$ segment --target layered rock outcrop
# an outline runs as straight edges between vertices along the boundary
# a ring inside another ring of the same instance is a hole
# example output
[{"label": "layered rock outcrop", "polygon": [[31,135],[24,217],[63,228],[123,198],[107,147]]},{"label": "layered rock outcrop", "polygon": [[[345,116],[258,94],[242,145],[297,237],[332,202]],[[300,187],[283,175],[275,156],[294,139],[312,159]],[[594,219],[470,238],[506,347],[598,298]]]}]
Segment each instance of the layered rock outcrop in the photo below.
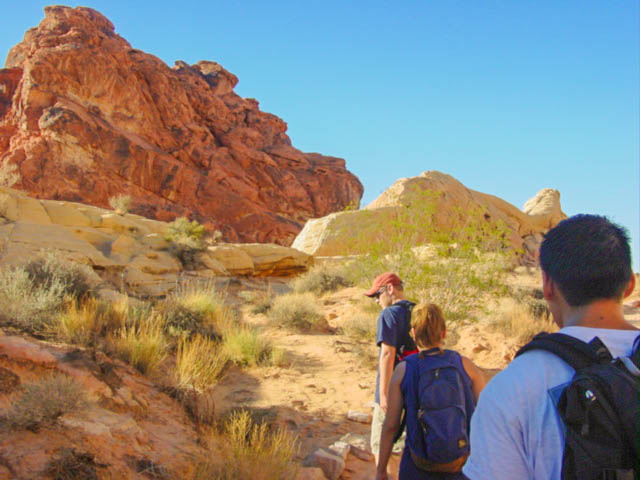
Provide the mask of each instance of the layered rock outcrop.
[{"label": "layered rock outcrop", "polygon": [[231,276],[284,277],[305,271],[313,262],[312,257],[295,249],[274,244],[220,244],[212,245],[197,253],[188,272],[178,258],[172,254],[169,243],[165,238],[168,231],[167,223],[130,214],[120,215],[108,210],[71,202],[34,199],[17,190],[0,187],[0,267],[23,263],[46,250],[66,259],[91,266],[95,272],[94,283],[98,289],[122,288],[132,295],[147,297],[163,296],[175,289],[185,275],[211,279]]},{"label": "layered rock outcrop", "polygon": [[[412,232],[418,246],[424,239],[416,225],[422,222],[424,231],[450,232],[464,225],[468,216],[481,216],[485,222],[505,227],[509,243],[516,250],[524,253],[524,257],[532,259],[543,234],[566,216],[561,209],[559,191],[551,189],[543,189],[525,204],[524,211],[495,196],[469,189],[451,176],[435,171],[425,171],[420,176],[399,179],[370,204],[361,210],[334,213],[321,218],[309,220],[291,247],[315,256],[330,256],[367,253],[367,247],[379,237],[389,234],[389,225],[398,223],[398,212],[416,207],[416,202],[422,203],[414,212],[424,216],[411,223],[418,232]],[[402,225],[396,225],[396,230],[402,233]]]},{"label": "layered rock outcrop", "polygon": [[364,189],[356,177],[346,170],[344,160],[313,153],[304,153],[292,147],[284,120],[260,110],[257,100],[240,98],[233,90],[239,79],[214,62],[203,61],[191,66],[179,60],[172,69],[154,56],[135,49],[114,31],[112,23],[94,9],[55,6],[45,8],[45,18],[38,27],[27,31],[23,41],[10,50],[4,69],[0,70],[0,161],[18,164],[22,180],[18,187],[40,198],[74,201],[105,207],[110,197],[123,192],[134,197],[132,212],[164,221],[187,215],[223,232],[225,241],[290,243],[308,218],[319,217],[358,203]]}]

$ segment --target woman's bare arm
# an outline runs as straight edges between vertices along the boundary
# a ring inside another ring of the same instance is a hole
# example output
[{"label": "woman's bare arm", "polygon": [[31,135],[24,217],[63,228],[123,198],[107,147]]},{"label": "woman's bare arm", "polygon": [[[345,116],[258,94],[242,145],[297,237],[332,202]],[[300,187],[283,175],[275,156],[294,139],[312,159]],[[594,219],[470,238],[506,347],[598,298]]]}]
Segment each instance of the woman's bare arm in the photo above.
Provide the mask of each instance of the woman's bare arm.
[{"label": "woman's bare arm", "polygon": [[464,356],[462,356],[463,367],[470,378],[472,383],[472,390],[476,403],[477,403],[480,393],[485,386],[487,382],[486,376],[484,374],[471,360]]},{"label": "woman's bare arm", "polygon": [[401,384],[405,374],[406,368],[405,362],[401,362],[396,367],[391,378],[389,388],[389,401],[388,408],[382,428],[380,444],[379,458],[376,479],[383,480],[387,478],[386,470],[393,446],[393,440],[401,424],[401,417],[404,401],[401,389]]}]

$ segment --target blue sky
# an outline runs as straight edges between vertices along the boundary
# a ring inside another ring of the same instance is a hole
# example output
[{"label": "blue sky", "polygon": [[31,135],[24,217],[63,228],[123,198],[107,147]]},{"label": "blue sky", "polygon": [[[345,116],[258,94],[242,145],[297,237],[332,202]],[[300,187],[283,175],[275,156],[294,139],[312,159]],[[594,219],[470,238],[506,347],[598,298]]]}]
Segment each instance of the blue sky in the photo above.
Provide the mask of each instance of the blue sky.
[{"label": "blue sky", "polygon": [[[240,78],[236,93],[257,99],[262,109],[285,119],[292,142],[300,150],[342,157],[365,186],[363,204],[370,202],[399,177],[414,176],[425,170],[439,170],[455,177],[468,187],[503,198],[519,208],[541,188],[558,188],[565,213],[600,213],[627,227],[633,237],[634,267],[639,272],[640,226],[640,73],[639,2],[630,0],[500,1],[478,0],[332,1],[153,1],[87,1],[66,4],[91,6],[107,16],[134,47],[156,55],[171,66],[177,59],[192,63],[202,60],[217,61]],[[4,9],[0,24],[0,55],[21,40],[25,30],[40,23],[46,2],[26,0]]]}]

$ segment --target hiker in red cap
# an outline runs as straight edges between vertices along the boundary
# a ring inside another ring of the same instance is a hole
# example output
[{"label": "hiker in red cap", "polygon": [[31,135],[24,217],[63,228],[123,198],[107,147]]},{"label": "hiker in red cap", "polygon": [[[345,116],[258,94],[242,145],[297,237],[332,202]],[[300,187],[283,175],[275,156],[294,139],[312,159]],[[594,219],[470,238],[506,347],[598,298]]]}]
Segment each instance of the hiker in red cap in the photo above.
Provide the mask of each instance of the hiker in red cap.
[{"label": "hiker in red cap", "polygon": [[[395,365],[409,354],[417,352],[416,345],[410,334],[411,310],[415,304],[404,298],[403,283],[395,273],[387,272],[376,277],[371,288],[364,294],[375,299],[382,309],[377,321],[376,343],[379,348],[379,361],[376,381],[375,402],[371,432],[371,448],[378,463],[381,430],[388,405],[390,381]],[[394,445],[393,452],[400,453],[404,445],[404,436]]]}]

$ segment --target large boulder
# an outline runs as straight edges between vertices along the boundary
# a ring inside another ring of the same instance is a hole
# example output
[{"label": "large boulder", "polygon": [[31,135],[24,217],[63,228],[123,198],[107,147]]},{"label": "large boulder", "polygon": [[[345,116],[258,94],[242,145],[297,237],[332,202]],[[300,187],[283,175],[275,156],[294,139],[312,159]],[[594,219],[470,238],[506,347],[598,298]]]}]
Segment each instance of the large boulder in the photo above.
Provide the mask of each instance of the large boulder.
[{"label": "large boulder", "polygon": [[[358,203],[364,189],[356,177],[346,170],[344,159],[302,152],[292,147],[284,120],[260,110],[257,100],[240,98],[233,90],[239,79],[215,62],[202,61],[191,66],[179,60],[172,69],[159,59],[134,48],[114,31],[113,23],[93,9],[81,7],[46,6],[45,16],[40,25],[27,31],[22,42],[12,48],[0,73],[0,163],[17,163],[22,179],[18,187],[40,198],[76,201],[107,208],[111,196],[124,193],[133,197],[132,212],[166,221],[186,215],[221,231],[226,241],[273,242],[288,246],[308,218],[322,216]],[[79,218],[68,218],[66,222],[84,222]],[[43,215],[35,209],[27,215]]]},{"label": "large boulder", "polygon": [[361,210],[334,213],[321,218],[309,220],[292,245],[296,249],[315,256],[329,256],[364,253],[380,238],[393,234],[403,236],[403,219],[407,224],[405,240],[418,244],[428,241],[427,232],[451,233],[465,225],[469,218],[504,230],[509,244],[519,252],[525,248],[525,239],[536,238],[566,216],[561,210],[558,190],[544,189],[526,203],[525,212],[495,196],[469,189],[451,176],[435,171],[426,171],[416,177],[399,179],[370,204]]}]

